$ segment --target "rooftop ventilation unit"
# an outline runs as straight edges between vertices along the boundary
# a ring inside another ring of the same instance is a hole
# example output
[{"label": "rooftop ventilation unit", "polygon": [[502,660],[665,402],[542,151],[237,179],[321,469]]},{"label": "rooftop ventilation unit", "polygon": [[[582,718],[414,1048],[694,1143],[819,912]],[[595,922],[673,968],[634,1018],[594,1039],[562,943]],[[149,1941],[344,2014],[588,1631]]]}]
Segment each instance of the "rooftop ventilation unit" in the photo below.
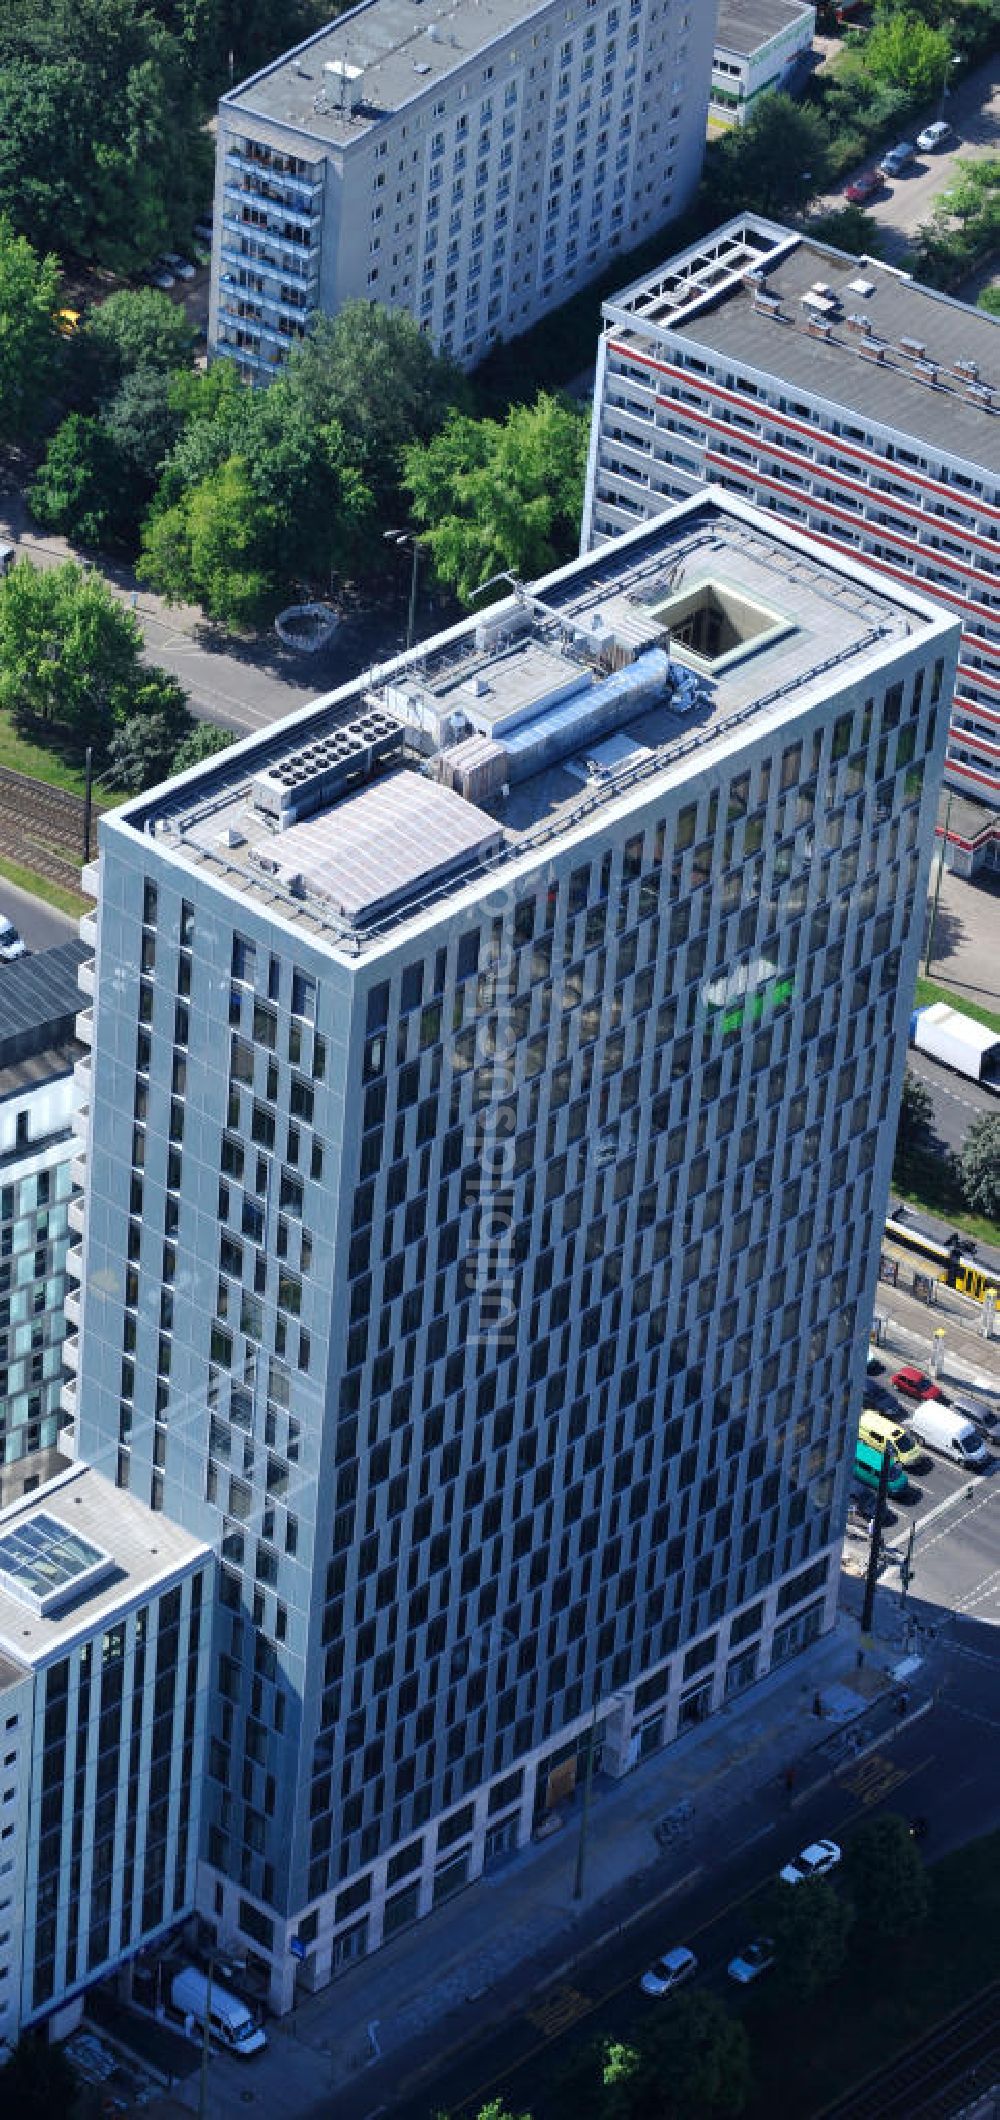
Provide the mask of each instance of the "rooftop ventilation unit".
[{"label": "rooftop ventilation unit", "polygon": [[922,361],[926,358],[927,349],[925,343],[903,335],[898,342],[899,351],[910,359]]},{"label": "rooftop ventilation unit", "polygon": [[873,328],[871,318],[857,313],[848,313],[845,320],[847,328],[852,331],[866,335],[871,335]]},{"label": "rooftop ventilation unit", "polygon": [[374,705],[352,721],[268,766],[254,781],[252,797],[254,808],[273,819],[281,831],[326,805],[341,794],[352,781],[370,777],[377,764],[398,753],[403,747],[406,732],[399,718]]},{"label": "rooftop ventilation unit", "polygon": [[953,365],[955,374],[972,382],[978,382],[980,374],[979,364],[974,360],[968,359],[956,359]]}]

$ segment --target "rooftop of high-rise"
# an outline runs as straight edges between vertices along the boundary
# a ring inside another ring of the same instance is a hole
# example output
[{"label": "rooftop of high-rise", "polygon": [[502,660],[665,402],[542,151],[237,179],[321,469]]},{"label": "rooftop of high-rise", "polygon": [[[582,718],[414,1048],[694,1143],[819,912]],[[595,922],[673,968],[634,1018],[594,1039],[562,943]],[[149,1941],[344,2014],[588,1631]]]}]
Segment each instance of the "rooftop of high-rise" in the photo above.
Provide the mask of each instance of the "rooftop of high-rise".
[{"label": "rooftop of high-rise", "polygon": [[722,360],[731,362],[734,379],[773,376],[813,397],[857,412],[863,421],[910,436],[934,449],[1000,474],[1000,323],[985,312],[919,283],[898,269],[868,257],[859,259],[751,214],[740,216],[609,299],[604,306],[605,324],[619,344],[642,346],[661,328],[712,354],[713,374]]},{"label": "rooftop of high-rise", "polygon": [[114,813],[101,834],[149,835],[164,855],[331,950],[353,960],[440,902],[589,834],[599,811],[625,816],[652,780],[679,783],[756,734],[785,725],[820,696],[877,667],[908,640],[950,630],[952,622],[912,588],[887,584],[852,556],[835,554],[728,494],[709,490],[504,600]]},{"label": "rooftop of high-rise", "polygon": [[552,0],[363,0],[293,49],[288,51],[222,99],[229,110],[243,111],[341,147],[415,100],[504,35],[549,8]]},{"label": "rooftop of high-rise", "polygon": [[114,1618],[133,1601],[151,1595],[183,1568],[209,1555],[210,1548],[162,1514],[152,1512],[84,1463],[70,1466],[45,1485],[0,1510],[0,1691],[20,1677],[25,1667],[46,1662],[52,1655]]}]

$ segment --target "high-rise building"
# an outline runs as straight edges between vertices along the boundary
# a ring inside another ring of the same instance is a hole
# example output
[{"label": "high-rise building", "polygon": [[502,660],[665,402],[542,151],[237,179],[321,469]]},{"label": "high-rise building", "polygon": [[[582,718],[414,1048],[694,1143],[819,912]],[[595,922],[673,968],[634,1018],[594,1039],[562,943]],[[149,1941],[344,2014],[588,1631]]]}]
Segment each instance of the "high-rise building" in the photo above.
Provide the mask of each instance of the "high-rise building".
[{"label": "high-rise building", "polygon": [[266,380],[285,359],[314,310],[334,314],[352,297],[408,311],[441,347],[465,364],[480,360],[498,339],[520,331],[596,273],[618,247],[626,250],[686,207],[700,177],[712,60],[714,8],[665,0],[452,0],[421,9],[418,0],[365,0],[220,100],[209,346],[234,358],[249,380]]},{"label": "high-rise building", "polygon": [[950,863],[965,873],[1000,862],[1000,328],[984,311],[952,300],[875,260],[854,258],[750,214],[727,224],[604,304],[582,547],[598,546],[707,480],[779,512],[837,548],[856,553],[893,580],[911,579],[962,621],[962,640],[945,776],[952,799],[943,812]]},{"label": "high-rise building", "polygon": [[0,1501],[10,1499],[24,1478],[35,1479],[58,1463],[67,1319],[66,1258],[71,1239],[69,1221],[81,1099],[74,1071],[86,1051],[75,1032],[80,1004],[78,968],[88,952],[82,942],[71,942],[0,968]]},{"label": "high-rise building", "polygon": [[958,633],[930,602],[727,495],[702,495],[102,820],[77,1424],[79,1450],[132,1495],[214,1543],[222,1557],[200,1906],[268,1966],[276,2007],[378,1945],[518,1844],[568,1795],[593,1743],[607,1774],[621,1774],[831,1625],[860,1393]]},{"label": "high-rise building", "polygon": [[194,1900],[215,1562],[205,1545],[78,1464],[0,1513],[0,2047],[14,2045],[21,2030],[48,2022],[63,2031],[80,2015],[84,1991],[192,1910]]}]

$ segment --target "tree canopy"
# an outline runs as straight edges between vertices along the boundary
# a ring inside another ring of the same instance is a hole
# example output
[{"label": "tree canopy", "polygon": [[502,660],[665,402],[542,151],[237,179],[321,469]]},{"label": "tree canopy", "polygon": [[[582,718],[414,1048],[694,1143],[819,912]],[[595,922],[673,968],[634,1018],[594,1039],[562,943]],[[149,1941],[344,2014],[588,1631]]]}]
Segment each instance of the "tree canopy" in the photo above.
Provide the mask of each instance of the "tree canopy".
[{"label": "tree canopy", "polygon": [[845,1853],[845,1874],[859,1925],[870,1936],[892,1940],[903,1938],[919,1928],[926,1919],[931,1901],[926,1869],[904,1818],[888,1812],[864,1821],[853,1834]]},{"label": "tree canopy", "polygon": [[359,300],[346,303],[333,319],[317,315],[303,344],[293,356],[289,373],[290,395],[305,419],[320,428],[337,421],[350,459],[362,474],[373,495],[380,527],[390,527],[388,511],[399,506],[403,453],[410,444],[427,441],[442,426],[451,408],[466,409],[471,395],[462,372],[449,359],[435,352],[427,336],[408,313]]},{"label": "tree canopy", "polygon": [[826,1878],[812,1878],[793,1886],[777,1884],[770,1897],[766,1918],[768,1930],[775,1942],[778,1960],[778,1977],[796,1999],[806,2000],[834,1981],[844,1964],[848,1936],[853,1918],[853,1909]]},{"label": "tree canopy", "polygon": [[101,577],[70,562],[43,571],[22,559],[0,583],[0,709],[8,712],[17,728],[56,740],[72,755],[79,756],[92,744],[104,758],[114,738],[136,714],[170,717],[171,754],[192,726],[179,689],[171,676],[144,664],[142,635],[134,615],[124,608]]},{"label": "tree canopy", "polygon": [[468,603],[481,583],[505,569],[524,579],[545,573],[575,553],[579,535],[589,424],[587,411],[541,392],[533,406],[514,406],[503,423],[451,412],[443,429],[427,445],[414,444],[405,453],[406,481],[412,496],[412,513],[421,530],[437,576]]},{"label": "tree canopy", "polygon": [[971,1124],[960,1157],[963,1192],[969,1206],[993,1222],[1000,1223],[1000,1115],[985,1113]]},{"label": "tree canopy", "polygon": [[59,267],[55,256],[38,257],[29,242],[15,233],[10,220],[0,214],[0,439],[23,439],[41,424],[44,409],[64,348],[54,319],[59,301]]},{"label": "tree canopy", "polygon": [[669,2007],[661,2012],[635,2047],[612,2042],[605,2051],[602,2083],[603,2097],[594,2102],[601,2120],[727,2120],[744,2112],[751,2085],[749,2040],[744,2025],[709,1991],[697,1990],[672,1998]]}]

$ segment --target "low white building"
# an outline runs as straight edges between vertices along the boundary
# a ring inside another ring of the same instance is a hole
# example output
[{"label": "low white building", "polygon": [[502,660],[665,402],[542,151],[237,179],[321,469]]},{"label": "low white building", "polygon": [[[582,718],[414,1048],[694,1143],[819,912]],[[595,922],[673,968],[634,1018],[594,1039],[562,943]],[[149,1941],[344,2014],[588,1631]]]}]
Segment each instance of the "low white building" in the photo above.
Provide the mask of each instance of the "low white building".
[{"label": "low white building", "polygon": [[720,0],[714,52],[709,110],[709,130],[744,124],[760,95],[785,89],[814,42],[816,6],[801,4],[801,0]]},{"label": "low white building", "polygon": [[0,2055],[27,2026],[65,2033],[82,2013],[84,1991],[193,1909],[212,1614],[213,1559],[203,1542],[121,1493],[91,1468],[80,1464],[0,1513]]}]

